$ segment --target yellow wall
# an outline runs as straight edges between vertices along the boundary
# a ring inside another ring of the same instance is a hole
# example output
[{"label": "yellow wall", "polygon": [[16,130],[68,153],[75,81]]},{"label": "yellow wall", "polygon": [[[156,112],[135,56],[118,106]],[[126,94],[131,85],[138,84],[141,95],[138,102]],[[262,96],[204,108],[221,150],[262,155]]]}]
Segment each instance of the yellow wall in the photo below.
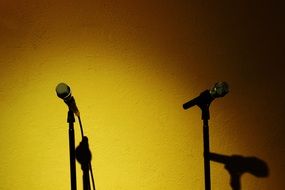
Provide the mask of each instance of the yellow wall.
[{"label": "yellow wall", "polygon": [[[242,189],[269,189],[280,190],[284,188],[284,121],[284,79],[281,67],[284,62],[284,55],[282,49],[284,42],[282,23],[281,6],[275,4],[257,3],[250,1],[230,3],[226,1],[197,3],[186,1],[138,1],[94,0],[39,1],[1,0],[0,5],[0,106],[1,110],[0,125],[0,190],[50,189],[65,190],[70,188],[69,179],[69,165],[68,138],[66,116],[67,106],[55,95],[55,86],[60,82],[65,82],[70,85],[82,115],[85,132],[88,137],[93,157],[92,161],[97,190],[169,190],[204,189],[202,132],[199,108],[183,111],[182,104],[220,80],[228,81],[231,87],[231,94],[214,102],[211,108],[210,132],[211,151],[227,155],[236,154],[246,156],[255,156],[265,161],[270,169],[270,175],[266,178],[257,178],[249,174],[242,175]],[[212,162],[212,189],[226,190],[231,189],[229,185],[229,175],[222,165]],[[78,189],[81,189],[81,170],[77,164]],[[78,121],[76,127],[76,145],[80,140]]]}]

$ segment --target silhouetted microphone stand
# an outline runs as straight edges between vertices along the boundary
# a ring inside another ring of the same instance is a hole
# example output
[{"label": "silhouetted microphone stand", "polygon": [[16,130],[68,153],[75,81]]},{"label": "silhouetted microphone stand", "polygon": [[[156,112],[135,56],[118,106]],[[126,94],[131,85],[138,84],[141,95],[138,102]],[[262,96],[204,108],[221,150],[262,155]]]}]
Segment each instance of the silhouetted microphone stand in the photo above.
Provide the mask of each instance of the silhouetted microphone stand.
[{"label": "silhouetted microphone stand", "polygon": [[[90,186],[89,171],[90,171],[92,181],[93,189],[94,190],[96,190],[95,185],[91,162],[91,153],[89,149],[88,141],[88,137],[84,136],[82,124],[79,111],[76,105],[74,98],[71,94],[71,91],[69,86],[64,83],[59,83],[56,88],[57,96],[63,99],[66,104],[68,105],[69,109],[68,114],[67,121],[69,124],[69,139],[70,161],[70,166],[71,186],[71,190],[76,190],[77,187],[76,182],[76,165],[75,161],[77,158],[77,161],[81,164],[81,168],[83,172],[83,190],[90,190]],[[74,125],[75,120],[74,115],[74,114],[78,117],[81,132],[82,140],[79,146],[75,149]]]},{"label": "silhouetted microphone stand", "polygon": [[209,155],[210,151],[209,138],[209,131],[208,120],[210,119],[210,115],[209,108],[211,103],[215,98],[222,97],[226,94],[227,94],[229,90],[228,88],[228,84],[224,82],[219,82],[215,84],[215,86],[210,90],[206,90],[203,92],[197,97],[182,105],[185,110],[193,106],[197,105],[202,111],[203,129],[203,134],[204,154],[204,168],[205,186],[205,190],[211,190],[210,169],[210,160]]},{"label": "silhouetted microphone stand", "polygon": [[75,151],[75,142],[74,127],[75,117],[74,119],[74,114],[72,110],[69,110],[68,112],[67,121],[69,124],[69,142],[70,160],[70,168],[71,186],[71,190],[76,190],[76,174]]}]

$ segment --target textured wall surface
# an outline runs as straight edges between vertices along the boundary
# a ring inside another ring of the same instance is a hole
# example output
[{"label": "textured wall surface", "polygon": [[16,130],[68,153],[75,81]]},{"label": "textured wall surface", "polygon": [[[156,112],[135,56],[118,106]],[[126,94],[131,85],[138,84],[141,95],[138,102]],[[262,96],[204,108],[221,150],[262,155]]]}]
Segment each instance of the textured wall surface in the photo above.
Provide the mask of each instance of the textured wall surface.
[{"label": "textured wall surface", "polygon": [[[211,150],[219,154],[228,155],[254,156],[266,162],[270,171],[267,178],[259,178],[248,173],[241,176],[242,190],[281,190],[285,189],[284,176],[285,135],[284,122],[284,35],[284,6],[274,1],[228,1],[224,0],[217,2],[166,1],[68,0],[41,1],[31,0],[0,0],[0,106],[1,110],[0,123],[0,190],[52,189],[63,190],[70,189],[69,174],[68,131],[66,120],[67,106],[55,95],[55,86],[60,82],[65,82],[70,85],[81,113],[85,132],[88,137],[93,157],[92,161],[97,190],[171,190],[204,189],[203,166],[203,141],[200,111],[197,107],[184,111],[181,105],[218,81],[225,80],[230,84],[231,90],[227,96],[212,103],[211,109],[210,132]],[[225,190],[231,189],[229,182],[230,176],[222,164],[212,162],[212,189]],[[82,189],[80,165],[77,166],[78,189]],[[79,125],[76,121],[76,146],[80,141]]]}]

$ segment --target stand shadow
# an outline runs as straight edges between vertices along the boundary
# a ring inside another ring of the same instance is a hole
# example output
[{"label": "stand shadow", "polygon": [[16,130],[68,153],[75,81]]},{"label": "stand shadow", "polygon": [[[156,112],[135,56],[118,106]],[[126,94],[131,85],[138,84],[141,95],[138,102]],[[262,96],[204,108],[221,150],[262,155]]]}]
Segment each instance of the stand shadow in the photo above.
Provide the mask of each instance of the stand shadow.
[{"label": "stand shadow", "polygon": [[209,153],[209,156],[210,160],[216,162],[221,163],[225,165],[225,169],[229,172],[231,178],[230,183],[232,190],[241,190],[241,184],[240,180],[241,176],[245,173],[249,173],[257,177],[267,177],[269,174],[269,169],[266,163],[262,160],[258,158],[254,157],[245,157],[238,155],[227,156],[225,155],[214,153]]},{"label": "stand shadow", "polygon": [[92,172],[91,162],[92,156],[91,152],[89,148],[88,139],[86,136],[83,136],[82,140],[79,145],[76,149],[75,151],[76,153],[76,160],[81,164],[81,168],[83,173],[83,190],[89,190],[91,189],[89,175],[89,170],[90,172],[92,181],[93,189],[95,190],[95,185]]}]

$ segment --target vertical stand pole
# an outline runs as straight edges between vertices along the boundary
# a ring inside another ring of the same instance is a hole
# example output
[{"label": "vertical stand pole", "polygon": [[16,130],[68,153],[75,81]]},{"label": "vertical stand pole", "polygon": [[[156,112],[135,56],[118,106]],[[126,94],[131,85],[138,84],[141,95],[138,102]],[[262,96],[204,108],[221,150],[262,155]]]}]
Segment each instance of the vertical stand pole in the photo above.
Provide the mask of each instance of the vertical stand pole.
[{"label": "vertical stand pole", "polygon": [[202,111],[203,129],[203,135],[204,153],[204,167],[205,185],[205,190],[211,190],[211,184],[210,167],[210,156],[209,158],[210,152],[209,134],[209,130],[208,121],[210,119],[209,108],[209,104],[204,104],[199,106],[200,107]]},{"label": "vertical stand pole", "polygon": [[76,173],[75,150],[75,141],[74,128],[74,124],[75,120],[73,111],[69,110],[68,113],[67,121],[69,124],[69,142],[70,160],[70,168],[71,190],[76,190],[77,186],[76,185]]},{"label": "vertical stand pole", "polygon": [[209,128],[207,122],[204,121],[203,132],[204,148],[204,165],[205,181],[205,190],[210,190],[211,188],[210,171],[210,163],[209,154],[210,150],[209,143]]}]

